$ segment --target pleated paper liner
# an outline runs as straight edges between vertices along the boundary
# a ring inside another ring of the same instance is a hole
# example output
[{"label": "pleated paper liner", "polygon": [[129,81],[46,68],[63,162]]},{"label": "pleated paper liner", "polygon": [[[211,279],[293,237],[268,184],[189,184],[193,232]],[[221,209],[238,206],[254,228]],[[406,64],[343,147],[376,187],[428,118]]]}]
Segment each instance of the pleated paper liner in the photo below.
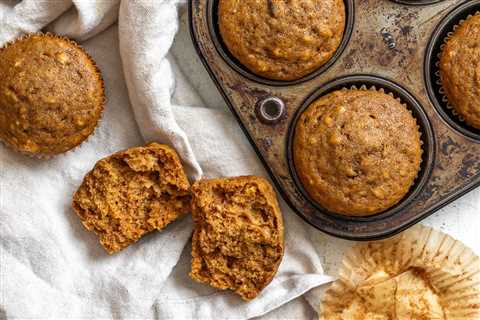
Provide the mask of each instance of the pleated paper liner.
[{"label": "pleated paper liner", "polygon": [[88,59],[92,64],[95,69],[101,83],[102,90],[103,100],[101,108],[101,112],[98,119],[93,131],[84,139],[78,144],[63,152],[56,154],[48,154],[27,152],[16,147],[11,144],[1,140],[0,141],[4,145],[9,148],[19,153],[27,156],[31,158],[43,160],[47,160],[59,155],[75,150],[92,136],[93,136],[98,127],[103,115],[104,107],[106,103],[106,99],[104,81],[100,70],[97,65],[95,61],[87,52],[84,48],[74,41],[68,38],[50,33],[46,33],[39,32],[33,33],[26,34],[9,42],[7,42],[4,46],[0,48],[0,51],[8,47],[14,43],[18,41],[26,39],[33,36],[42,36],[61,39],[65,41],[79,49],[86,55]]},{"label": "pleated paper liner", "polygon": [[338,280],[328,289],[320,307],[320,320],[347,319],[358,320],[389,319],[480,319],[480,258],[470,249],[460,242],[445,234],[428,227],[418,225],[390,239],[362,244],[355,247],[345,256]]},{"label": "pleated paper liner", "polygon": [[461,19],[458,23],[454,25],[452,31],[448,32],[446,37],[443,39],[443,43],[440,45],[440,49],[436,57],[435,66],[436,70],[434,74],[435,76],[435,82],[438,86],[439,93],[442,101],[445,105],[448,110],[461,122],[465,122],[465,119],[458,113],[453,105],[449,101],[446,95],[446,92],[443,86],[440,75],[440,61],[442,53],[447,43],[458,28],[462,25],[469,19],[474,16],[480,15],[480,12],[476,12],[473,14],[468,15],[466,19]]}]

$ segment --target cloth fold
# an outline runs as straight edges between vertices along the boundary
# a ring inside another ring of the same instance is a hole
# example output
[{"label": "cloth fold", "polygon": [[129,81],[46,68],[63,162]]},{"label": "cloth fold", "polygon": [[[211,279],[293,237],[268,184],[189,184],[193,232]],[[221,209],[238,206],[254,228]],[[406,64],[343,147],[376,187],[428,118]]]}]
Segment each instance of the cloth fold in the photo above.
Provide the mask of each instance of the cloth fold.
[{"label": "cloth fold", "polygon": [[231,293],[216,290],[189,280],[191,217],[186,217],[173,223],[161,232],[153,232],[117,255],[108,256],[99,245],[95,235],[84,230],[71,208],[71,196],[97,160],[116,151],[154,140],[171,145],[177,149],[192,179],[250,174],[268,176],[195,55],[187,30],[185,17],[179,22],[179,13],[185,13],[185,2],[173,0],[137,1],[101,0],[46,1],[30,0],[19,1],[0,0],[0,46],[26,32],[49,31],[77,39],[96,61],[105,79],[107,99],[104,116],[95,134],[78,148],[49,160],[34,160],[15,153],[0,145],[0,317],[13,318],[116,318],[245,319],[262,315],[285,304],[313,288],[333,280],[324,275],[319,255],[309,235],[314,231],[281,202],[286,231],[286,253],[277,275],[270,285],[253,302],[245,303]]}]

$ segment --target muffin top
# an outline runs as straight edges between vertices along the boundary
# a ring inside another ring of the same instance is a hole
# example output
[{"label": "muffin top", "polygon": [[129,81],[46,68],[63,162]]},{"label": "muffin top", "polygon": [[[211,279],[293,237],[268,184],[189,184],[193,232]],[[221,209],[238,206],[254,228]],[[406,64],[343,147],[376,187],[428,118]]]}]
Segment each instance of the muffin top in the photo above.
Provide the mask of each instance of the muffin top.
[{"label": "muffin top", "polygon": [[293,148],[295,167],[302,184],[313,200],[332,212],[352,216],[367,216],[384,211],[399,202],[409,190],[419,172],[421,160],[421,140],[416,121],[404,105],[391,96],[381,92],[366,90],[339,90],[323,96],[309,106],[300,117],[296,125]]},{"label": "muffin top", "polygon": [[339,46],[343,37],[345,25],[345,8],[343,0],[300,0],[296,1],[246,0],[220,0],[218,9],[220,33],[224,42],[233,56],[252,72],[265,78],[279,80],[296,80],[312,72],[327,62],[333,55]]},{"label": "muffin top", "polygon": [[480,128],[480,56],[480,16],[476,15],[471,17],[459,26],[448,41],[442,52],[440,62],[440,73],[442,84],[449,102],[459,114],[464,118],[467,123],[476,128]]},{"label": "muffin top", "polygon": [[31,155],[52,156],[69,150],[78,145],[92,133],[102,113],[104,101],[104,91],[102,77],[94,62],[78,45],[67,39],[48,34],[33,34],[17,40],[0,50],[0,139],[17,151]]}]

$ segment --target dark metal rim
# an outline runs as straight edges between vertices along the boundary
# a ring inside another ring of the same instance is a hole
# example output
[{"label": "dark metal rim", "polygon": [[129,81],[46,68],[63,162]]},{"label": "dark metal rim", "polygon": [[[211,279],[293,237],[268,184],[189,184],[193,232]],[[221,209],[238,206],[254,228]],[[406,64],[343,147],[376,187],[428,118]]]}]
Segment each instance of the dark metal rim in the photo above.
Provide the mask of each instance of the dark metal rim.
[{"label": "dark metal rim", "polygon": [[[428,181],[432,172],[435,152],[435,143],[433,131],[429,120],[420,103],[404,88],[388,79],[372,75],[352,75],[334,79],[321,87],[308,97],[296,113],[290,126],[287,138],[287,159],[290,173],[293,178],[297,188],[305,199],[316,209],[316,213],[329,219],[333,219],[340,223],[344,222],[367,225],[372,222],[388,219],[399,213],[413,202],[413,201],[423,189]],[[351,217],[328,211],[311,198],[305,189],[296,172],[293,156],[293,141],[296,124],[301,115],[308,106],[321,96],[338,89],[350,87],[354,85],[358,87],[365,85],[368,87],[374,86],[378,89],[382,88],[389,93],[393,93],[395,97],[399,97],[409,108],[416,119],[422,134],[423,149],[421,169],[418,176],[410,190],[400,202],[391,208],[375,215],[364,217]],[[331,233],[336,233],[333,229]]]},{"label": "dark metal rim", "polygon": [[463,122],[447,108],[438,91],[439,88],[436,84],[436,78],[435,73],[439,70],[436,66],[437,56],[440,52],[440,47],[444,40],[448,32],[453,31],[453,26],[473,12],[472,11],[480,10],[480,0],[471,0],[462,3],[449,12],[440,22],[435,29],[428,43],[425,56],[424,65],[424,80],[428,95],[437,112],[439,113],[444,122],[458,132],[473,141],[480,142],[480,130],[474,128]]},{"label": "dark metal rim", "polygon": [[207,13],[208,27],[212,41],[217,51],[225,62],[234,70],[238,73],[252,81],[272,86],[287,86],[296,85],[310,80],[324,72],[334,64],[342,54],[349,43],[354,27],[354,21],[355,11],[354,0],[344,0],[346,12],[346,23],[343,38],[339,46],[333,56],[323,65],[311,73],[299,79],[290,81],[274,80],[261,77],[255,74],[246,68],[231,55],[221,39],[218,28],[217,8],[218,4],[218,0],[209,0],[208,3]]},{"label": "dark metal rim", "polygon": [[418,6],[435,4],[441,2],[445,0],[391,0],[391,1],[396,3],[410,5],[414,5]]}]

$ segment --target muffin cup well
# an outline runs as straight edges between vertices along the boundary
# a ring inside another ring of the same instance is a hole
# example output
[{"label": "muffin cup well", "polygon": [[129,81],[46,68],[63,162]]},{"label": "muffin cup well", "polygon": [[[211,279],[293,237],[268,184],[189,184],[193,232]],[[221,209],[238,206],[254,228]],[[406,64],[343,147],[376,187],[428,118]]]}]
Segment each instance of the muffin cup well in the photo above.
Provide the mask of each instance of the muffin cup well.
[{"label": "muffin cup well", "polygon": [[[295,182],[297,188],[305,199],[312,204],[320,214],[325,214],[337,220],[346,221],[360,221],[365,222],[382,219],[397,213],[409,205],[422,190],[429,178],[433,167],[435,142],[431,125],[420,103],[402,87],[389,80],[375,76],[367,75],[354,75],[336,79],[326,84],[313,93],[303,104],[297,112],[290,126],[288,138],[287,153],[287,158],[290,172]],[[408,193],[396,204],[383,212],[368,216],[358,217],[339,214],[326,209],[310,197],[309,193],[305,189],[296,171],[293,153],[293,143],[296,125],[302,113],[315,101],[320,97],[331,92],[344,89],[373,90],[389,94],[405,105],[417,122],[417,126],[420,133],[422,148],[422,157],[419,171],[415,180]]]},{"label": "muffin cup well", "polygon": [[287,86],[299,84],[310,80],[324,72],[334,64],[335,62],[341,55],[347,46],[352,34],[354,26],[354,21],[355,7],[354,0],[344,0],[346,13],[346,23],[343,38],[339,46],[333,56],[323,65],[311,73],[299,79],[285,81],[268,79],[255,74],[244,66],[231,54],[226,46],[223,42],[219,29],[217,10],[219,0],[209,0],[207,10],[207,19],[210,36],[215,48],[225,62],[234,70],[246,78],[255,82],[273,86]]},{"label": "muffin cup well", "polygon": [[454,108],[448,101],[440,77],[440,58],[445,45],[451,37],[453,33],[465,20],[474,15],[480,15],[480,0],[472,0],[459,5],[446,15],[437,27],[432,35],[426,50],[424,69],[424,76],[428,94],[436,110],[449,125],[463,135],[480,142],[480,130],[471,126],[458,114]]},{"label": "muffin cup well", "polygon": [[45,33],[41,32],[37,32],[33,33],[29,33],[17,38],[10,41],[0,48],[0,51],[8,47],[18,41],[34,36],[43,36],[60,39],[65,41],[75,47],[79,49],[86,55],[88,59],[92,64],[95,69],[101,83],[102,93],[103,98],[100,115],[96,123],[93,131],[83,140],[78,144],[67,150],[61,153],[55,154],[32,153],[21,150],[10,144],[5,142],[0,139],[0,142],[8,148],[23,155],[27,156],[34,159],[44,160],[48,160],[53,158],[59,155],[65,154],[72,151],[76,149],[85,142],[93,136],[96,132],[101,122],[105,106],[107,101],[105,91],[105,83],[101,71],[95,61],[88,53],[83,47],[76,42],[66,37],[55,34],[48,32]]},{"label": "muffin cup well", "polygon": [[353,298],[358,287],[372,280],[377,275],[384,275],[387,279],[410,270],[420,270],[438,296],[446,318],[451,319],[477,319],[480,315],[480,258],[468,247],[448,235],[425,226],[418,225],[390,239],[362,244],[353,248],[344,256],[343,265],[339,272],[339,278],[326,292],[320,306],[321,319],[329,319],[345,309]]}]

